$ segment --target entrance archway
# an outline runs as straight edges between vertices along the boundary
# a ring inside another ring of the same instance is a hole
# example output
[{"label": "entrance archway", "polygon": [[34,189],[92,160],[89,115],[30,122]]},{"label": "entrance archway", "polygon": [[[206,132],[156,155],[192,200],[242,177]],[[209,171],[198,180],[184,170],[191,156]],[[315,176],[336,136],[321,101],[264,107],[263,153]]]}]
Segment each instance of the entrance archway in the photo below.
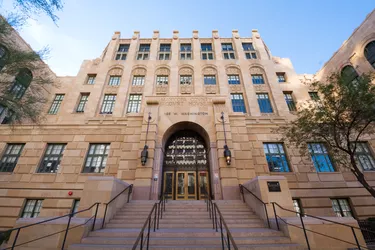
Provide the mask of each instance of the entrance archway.
[{"label": "entrance archway", "polygon": [[202,137],[202,136],[193,130],[185,129],[176,132],[170,135],[164,146],[163,174],[162,187],[162,191],[168,199],[185,200],[195,200],[203,199],[207,193],[211,195],[209,163],[208,156],[208,147],[206,142]]}]

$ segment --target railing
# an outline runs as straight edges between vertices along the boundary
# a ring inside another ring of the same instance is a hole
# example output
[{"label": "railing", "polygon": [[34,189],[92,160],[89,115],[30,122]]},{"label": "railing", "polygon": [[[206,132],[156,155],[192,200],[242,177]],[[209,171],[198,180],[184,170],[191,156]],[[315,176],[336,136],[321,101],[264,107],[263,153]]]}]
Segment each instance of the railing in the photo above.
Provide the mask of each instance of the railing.
[{"label": "railing", "polygon": [[251,194],[253,197],[263,205],[265,213],[267,220],[268,227],[271,228],[270,223],[270,222],[267,209],[267,204],[269,204],[264,202],[252,192],[244,186],[240,184],[239,183],[240,190],[240,194],[241,192],[244,204],[246,202],[245,199],[244,190]]},{"label": "railing", "polygon": [[371,231],[375,231],[375,220],[371,220],[367,219],[368,220],[358,220],[358,223],[362,231],[362,233],[367,244],[375,244],[375,232],[371,232]]},{"label": "railing", "polygon": [[213,229],[217,231],[218,233],[218,227],[219,227],[221,235],[222,250],[223,249],[233,249],[231,248],[232,246],[234,250],[238,250],[238,248],[222,215],[216,203],[214,203],[204,187],[203,186],[203,191],[205,195],[205,201],[207,204],[207,211],[209,212],[209,216],[212,221],[213,225]]},{"label": "railing", "polygon": [[[277,229],[280,230],[279,221],[280,220],[286,224],[303,230],[307,246],[309,250],[311,249],[311,248],[307,234],[307,232],[310,232],[323,236],[336,240],[349,244],[356,246],[359,250],[364,249],[370,249],[366,247],[359,244],[358,238],[356,234],[355,229],[361,231],[361,228],[341,223],[330,220],[323,218],[306,214],[304,213],[291,210],[284,208],[275,202],[271,202],[272,204],[275,218]],[[340,239],[321,233],[307,229],[306,228],[304,224],[303,217],[309,217],[317,219],[335,224],[347,227],[351,229],[355,243]],[[277,214],[276,209],[275,205],[276,206],[285,211],[291,212],[299,215],[299,217],[301,221],[302,228],[293,224],[289,223],[278,215]],[[369,230],[363,229],[362,228],[362,232],[364,230],[370,233],[374,233],[375,235],[375,232]]]},{"label": "railing", "polygon": [[127,190],[128,190],[127,203],[129,203],[130,196],[132,192],[133,186],[133,184],[132,184],[128,186],[122,191],[109,201],[109,202],[103,204],[105,204],[105,208],[104,215],[101,228],[103,228],[105,223],[107,213],[108,205],[112,203],[115,200],[122,194]]},{"label": "railing", "polygon": [[[11,247],[5,248],[1,250],[13,249],[12,250],[16,248],[17,247],[42,239],[64,232],[65,232],[61,248],[62,250],[64,249],[69,230],[73,229],[77,227],[85,225],[90,221],[93,219],[93,224],[91,230],[93,231],[95,227],[96,220],[99,206],[100,203],[94,203],[93,205],[86,209],[80,211],[74,212],[61,216],[49,219],[36,223],[31,224],[16,228],[11,229],[6,232],[11,232],[16,231],[16,234]],[[66,217],[68,217],[68,222],[65,230],[63,230],[41,237],[18,244],[17,243],[18,238],[22,229],[31,227],[37,225],[56,220]],[[95,212],[94,216],[91,216],[85,223],[70,227],[71,219],[74,215],[91,210],[94,206],[95,208]]]},{"label": "railing", "polygon": [[[134,244],[132,249],[134,250],[138,248],[139,246],[139,249],[143,249],[144,247],[149,248],[149,241],[151,229],[153,228],[153,232],[155,232],[157,228],[158,230],[159,228],[159,222],[163,215],[163,212],[165,212],[166,195],[162,194],[160,198],[159,202],[154,204],[141,230]],[[145,231],[147,231],[146,235],[145,236]]]}]

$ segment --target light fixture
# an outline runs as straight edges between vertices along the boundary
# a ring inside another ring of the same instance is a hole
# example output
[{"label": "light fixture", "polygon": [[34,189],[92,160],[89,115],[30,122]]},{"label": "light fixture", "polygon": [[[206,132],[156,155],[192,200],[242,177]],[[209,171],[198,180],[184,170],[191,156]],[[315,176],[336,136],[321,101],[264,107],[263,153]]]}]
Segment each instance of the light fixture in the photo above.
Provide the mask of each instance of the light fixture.
[{"label": "light fixture", "polygon": [[231,152],[228,147],[227,144],[226,133],[225,129],[224,112],[221,113],[221,118],[223,126],[224,136],[225,141],[224,150],[224,155],[227,165],[230,165],[231,163]]},{"label": "light fixture", "polygon": [[148,158],[148,151],[147,138],[149,129],[149,125],[151,118],[151,113],[149,112],[148,116],[148,120],[146,134],[145,144],[143,149],[141,153],[141,162],[142,166],[145,166],[146,163]]}]

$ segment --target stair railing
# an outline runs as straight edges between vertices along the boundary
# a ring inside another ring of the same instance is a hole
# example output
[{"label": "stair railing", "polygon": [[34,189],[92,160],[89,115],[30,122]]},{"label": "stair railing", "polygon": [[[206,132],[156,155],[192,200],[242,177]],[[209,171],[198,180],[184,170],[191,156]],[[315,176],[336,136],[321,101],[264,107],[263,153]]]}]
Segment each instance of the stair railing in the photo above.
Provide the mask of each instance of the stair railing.
[{"label": "stair railing", "polygon": [[270,223],[270,222],[267,209],[267,204],[269,203],[264,202],[257,196],[247,188],[244,186],[240,184],[239,183],[240,191],[241,195],[242,193],[242,198],[244,203],[246,202],[245,199],[244,191],[245,191],[250,194],[259,202],[263,205],[267,221],[268,227],[269,228],[271,228]]},{"label": "stair railing", "polygon": [[[302,212],[299,212],[292,210],[284,208],[277,203],[275,202],[271,202],[273,207],[274,214],[277,228],[280,232],[279,220],[280,220],[286,224],[303,230],[307,246],[309,250],[311,249],[307,234],[307,232],[310,232],[323,236],[349,244],[356,246],[359,250],[364,249],[370,249],[366,247],[359,244],[358,238],[355,232],[355,229],[358,229],[360,232],[364,230],[370,233],[374,233],[375,235],[375,232],[365,229],[361,229],[361,228],[345,224],[327,219],[321,217],[315,216],[310,215]],[[308,229],[306,229],[303,219],[305,217],[310,217],[324,221],[343,226],[350,228],[352,232],[355,242],[355,243],[344,240],[331,236]],[[300,217],[302,227],[300,227],[294,224],[289,223],[278,215],[277,216],[276,206],[285,211],[291,212],[294,213]]]},{"label": "stair railing", "polygon": [[207,192],[204,186],[203,187],[203,192],[205,195],[205,201],[207,204],[207,210],[209,213],[209,218],[212,219],[213,227],[216,231],[217,232],[218,232],[218,228],[220,229],[222,248],[223,250],[226,249],[231,249],[238,250],[238,248],[225,221],[216,203],[212,202],[211,198]]},{"label": "stair railing", "polygon": [[159,202],[156,204],[158,204],[157,213],[157,229],[159,229],[159,223],[160,219],[164,218],[163,217],[163,212],[165,212],[165,205],[167,201],[167,196],[166,194],[162,194],[160,197]]},{"label": "stair railing", "polygon": [[103,228],[105,223],[107,213],[108,205],[109,205],[115,200],[122,194],[126,191],[128,190],[127,199],[127,203],[129,203],[131,193],[132,193],[133,188],[133,184],[132,184],[128,186],[122,191],[109,201],[110,202],[104,203],[105,207],[104,215],[101,228]]},{"label": "stair railing", "polygon": [[[2,250],[14,249],[17,247],[37,241],[57,234],[65,232],[64,235],[63,241],[61,246],[61,250],[64,250],[65,245],[69,230],[85,225],[90,221],[93,219],[93,223],[92,226],[91,231],[94,231],[99,205],[100,203],[97,202],[90,206],[89,208],[75,212],[70,213],[65,215],[49,219],[35,223],[8,230],[7,233],[12,233],[10,232],[16,231],[16,234],[11,247],[9,247],[1,249]],[[67,217],[68,217],[68,222],[66,228],[63,230],[46,235],[41,237],[17,244],[17,241],[19,236],[22,229],[27,228],[38,225],[48,222],[56,220]],[[95,207],[95,214],[92,216],[84,223],[70,227],[71,219],[77,214],[91,210],[91,209]]]}]

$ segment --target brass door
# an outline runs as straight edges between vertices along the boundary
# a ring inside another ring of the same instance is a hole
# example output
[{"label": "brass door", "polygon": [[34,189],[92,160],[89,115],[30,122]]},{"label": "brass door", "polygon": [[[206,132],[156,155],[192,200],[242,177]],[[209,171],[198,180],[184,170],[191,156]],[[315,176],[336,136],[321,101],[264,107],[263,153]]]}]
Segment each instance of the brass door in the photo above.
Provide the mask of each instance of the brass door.
[{"label": "brass door", "polygon": [[187,171],[180,171],[176,172],[176,200],[180,200],[197,199],[197,191],[196,178],[196,174],[195,172]]},{"label": "brass door", "polygon": [[174,172],[170,171],[172,172],[164,172],[164,194],[165,194],[167,199],[173,199],[174,193]]},{"label": "brass door", "polygon": [[210,194],[209,185],[208,171],[200,171],[199,174],[199,199],[205,199],[206,196],[204,190],[205,189],[208,194]]}]

